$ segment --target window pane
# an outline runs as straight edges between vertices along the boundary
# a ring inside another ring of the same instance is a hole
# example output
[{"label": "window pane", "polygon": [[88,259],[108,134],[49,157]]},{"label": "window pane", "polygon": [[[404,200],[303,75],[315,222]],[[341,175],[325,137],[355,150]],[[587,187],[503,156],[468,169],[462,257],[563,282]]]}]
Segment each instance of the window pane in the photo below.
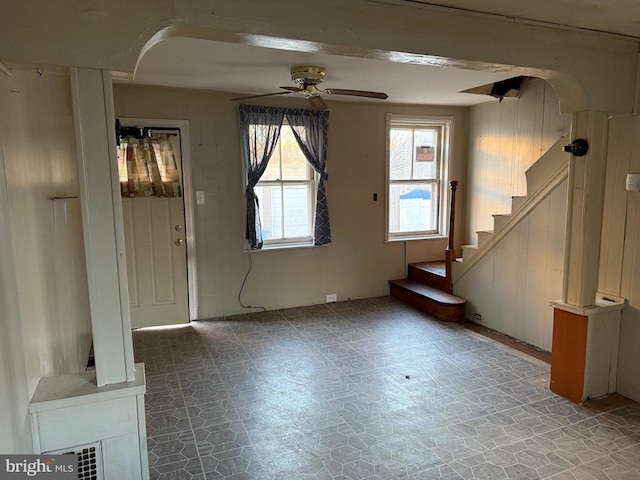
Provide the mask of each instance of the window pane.
[{"label": "window pane", "polygon": [[263,181],[274,181],[280,179],[280,153],[278,147],[277,147],[268,163],[267,167],[260,180]]},{"label": "window pane", "polygon": [[[260,215],[263,240],[276,240],[287,238],[309,237],[311,235],[310,228],[310,214],[309,193],[310,185],[273,185],[258,185],[255,190],[260,206]],[[284,190],[284,212],[282,195]]]},{"label": "window pane", "polygon": [[437,184],[433,183],[395,183],[389,186],[389,233],[402,233],[424,231],[435,231],[437,227]]},{"label": "window pane", "polygon": [[286,124],[282,127],[280,139],[280,144],[282,159],[282,180],[307,180],[310,178],[309,165],[293,134],[290,127]]},{"label": "window pane", "polygon": [[389,179],[394,180],[411,179],[411,165],[413,161],[413,136],[412,129],[406,129],[392,128],[389,133],[389,159],[390,163],[389,168]]},{"label": "window pane", "polygon": [[258,198],[260,209],[259,207],[263,240],[278,239],[282,238],[282,199],[281,188],[279,185],[275,186],[262,186],[258,185],[254,190]]},{"label": "window pane", "polygon": [[437,131],[433,129],[414,129],[414,136],[415,153],[413,175],[412,179],[435,179],[438,175],[438,168],[439,160],[437,157],[438,152],[437,137]]},{"label": "window pane", "polygon": [[286,238],[301,237],[305,237],[310,236],[309,207],[309,185],[288,185],[284,187],[285,208],[284,213],[284,234]]}]

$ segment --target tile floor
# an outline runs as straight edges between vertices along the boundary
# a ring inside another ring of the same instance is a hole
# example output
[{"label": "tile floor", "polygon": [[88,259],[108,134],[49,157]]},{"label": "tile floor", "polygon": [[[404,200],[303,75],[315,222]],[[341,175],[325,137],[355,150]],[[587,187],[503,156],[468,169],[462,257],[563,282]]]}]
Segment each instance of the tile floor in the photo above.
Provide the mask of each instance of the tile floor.
[{"label": "tile floor", "polygon": [[640,479],[640,407],[635,402],[597,413],[564,400],[547,390],[549,365],[457,325],[441,323],[388,297],[222,318],[170,329],[134,331],[136,359],[146,363],[148,387],[147,404],[148,445],[151,479],[237,480],[242,479],[304,480],[487,479],[619,480]]}]

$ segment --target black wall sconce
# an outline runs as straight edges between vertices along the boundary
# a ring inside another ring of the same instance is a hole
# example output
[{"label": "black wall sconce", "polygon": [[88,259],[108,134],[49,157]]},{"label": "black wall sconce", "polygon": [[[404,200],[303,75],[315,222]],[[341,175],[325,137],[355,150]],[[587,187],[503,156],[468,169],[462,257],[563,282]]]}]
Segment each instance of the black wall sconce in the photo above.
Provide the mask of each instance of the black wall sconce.
[{"label": "black wall sconce", "polygon": [[564,152],[570,153],[575,156],[584,156],[588,151],[589,146],[587,140],[583,139],[576,139],[569,145],[564,146],[563,149]]}]

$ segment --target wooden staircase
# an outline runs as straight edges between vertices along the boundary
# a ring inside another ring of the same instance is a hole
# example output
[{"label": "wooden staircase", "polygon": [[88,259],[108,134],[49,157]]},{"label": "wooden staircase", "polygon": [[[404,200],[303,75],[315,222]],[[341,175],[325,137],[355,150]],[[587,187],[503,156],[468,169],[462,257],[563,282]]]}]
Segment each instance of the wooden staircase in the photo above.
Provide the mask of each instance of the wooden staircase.
[{"label": "wooden staircase", "polygon": [[455,255],[453,244],[455,209],[455,194],[458,182],[453,180],[450,184],[451,194],[449,237],[448,247],[445,252],[445,260],[432,262],[423,262],[408,264],[408,278],[389,280],[390,290],[390,295],[411,305],[443,321],[452,322],[463,321],[465,300],[452,294],[451,270]]},{"label": "wooden staircase", "polygon": [[452,279],[457,281],[469,271],[475,265],[514,228],[563,181],[568,177],[568,156],[563,152],[562,147],[566,142],[565,137],[560,137],[553,146],[532,165],[525,172],[528,196],[515,196],[511,198],[511,213],[493,215],[493,229],[477,231],[477,243],[473,245],[462,245],[462,261],[452,263]]},{"label": "wooden staircase", "polygon": [[390,289],[390,295],[411,305],[443,321],[456,322],[463,320],[465,300],[443,290],[446,283],[445,260],[435,262],[423,262],[409,264],[408,278],[389,281]]}]

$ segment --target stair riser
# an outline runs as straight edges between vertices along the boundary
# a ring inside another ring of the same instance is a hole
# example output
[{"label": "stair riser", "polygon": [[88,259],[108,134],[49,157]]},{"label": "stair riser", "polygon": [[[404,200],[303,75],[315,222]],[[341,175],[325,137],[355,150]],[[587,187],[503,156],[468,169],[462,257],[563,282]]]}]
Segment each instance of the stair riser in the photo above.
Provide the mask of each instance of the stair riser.
[{"label": "stair riser", "polygon": [[493,215],[494,223],[494,232],[500,230],[508,221],[510,217],[509,215]]},{"label": "stair riser", "polygon": [[408,272],[408,277],[413,280],[421,282],[429,286],[445,291],[447,290],[447,285],[446,278],[440,275],[435,274],[409,265]]},{"label": "stair riser", "polygon": [[463,246],[462,247],[462,255],[463,259],[469,259],[473,257],[477,252],[478,251],[478,247],[477,246],[469,245],[470,246],[465,245]]},{"label": "stair riser", "polygon": [[494,232],[484,231],[478,231],[477,234],[478,248],[480,248],[486,241],[490,239],[493,233]]},{"label": "stair riser", "polygon": [[391,284],[390,287],[390,295],[409,304],[418,309],[440,320],[450,322],[459,322],[463,320],[464,314],[464,309],[463,305],[444,305],[436,302],[431,299],[396,285]]},{"label": "stair riser", "polygon": [[522,206],[527,201],[528,197],[524,196],[514,196],[516,197],[512,197],[511,210],[512,214],[514,212]]}]

